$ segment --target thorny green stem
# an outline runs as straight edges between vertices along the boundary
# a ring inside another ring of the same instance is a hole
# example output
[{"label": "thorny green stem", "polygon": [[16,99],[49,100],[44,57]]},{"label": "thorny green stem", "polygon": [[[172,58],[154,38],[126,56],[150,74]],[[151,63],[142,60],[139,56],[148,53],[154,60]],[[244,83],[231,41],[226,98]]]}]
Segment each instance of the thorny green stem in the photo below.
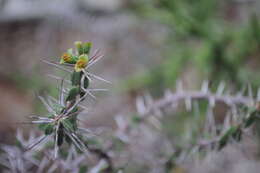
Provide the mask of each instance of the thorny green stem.
[{"label": "thorny green stem", "polygon": [[[49,117],[36,117],[38,116],[31,117],[35,119],[32,123],[39,124],[40,129],[44,131],[46,136],[42,139],[44,139],[49,135],[53,135],[55,143],[54,155],[55,159],[58,155],[58,150],[62,145],[65,138],[70,140],[78,149],[84,152],[89,152],[94,154],[98,156],[101,160],[105,160],[107,162],[107,166],[104,172],[112,172],[113,168],[112,160],[109,155],[100,149],[88,146],[87,141],[83,142],[82,138],[78,131],[77,117],[80,112],[81,108],[80,103],[88,97],[86,96],[96,97],[90,92],[95,90],[88,89],[89,85],[94,79],[102,81],[107,83],[111,83],[110,82],[102,78],[91,73],[87,70],[90,66],[94,65],[99,59],[104,56],[100,54],[100,50],[95,51],[94,55],[90,57],[91,42],[84,43],[80,42],[75,42],[76,48],[77,48],[75,52],[71,49],[64,53],[61,59],[60,63],[43,60],[42,61],[54,67],[69,73],[71,75],[71,79],[69,80],[51,75],[53,77],[59,80],[61,80],[61,84],[59,88],[59,100],[54,102],[59,105],[53,105],[40,96],[38,97],[42,102],[46,108],[50,115]],[[67,95],[64,93],[67,89],[64,88],[64,81],[70,84]],[[39,144],[43,140],[41,140],[32,147]],[[103,91],[101,89],[97,90]]]}]

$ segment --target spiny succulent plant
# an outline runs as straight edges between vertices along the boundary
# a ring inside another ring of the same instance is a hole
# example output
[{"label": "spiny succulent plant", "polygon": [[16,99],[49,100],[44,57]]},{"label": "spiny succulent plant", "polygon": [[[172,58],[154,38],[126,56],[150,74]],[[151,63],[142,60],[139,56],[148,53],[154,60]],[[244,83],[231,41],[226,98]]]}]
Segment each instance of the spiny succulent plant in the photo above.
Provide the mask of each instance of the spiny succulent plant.
[{"label": "spiny succulent plant", "polygon": [[[89,151],[87,143],[83,140],[79,131],[83,129],[79,127],[77,118],[79,114],[83,110],[82,107],[81,102],[89,96],[92,97],[96,97],[90,92],[95,91],[101,91],[105,89],[90,89],[89,87],[92,79],[96,79],[108,82],[110,82],[89,72],[88,68],[97,62],[104,55],[101,55],[99,50],[95,51],[93,55],[90,54],[92,44],[89,42],[84,43],[77,41],[75,43],[76,49],[68,49],[67,52],[62,55],[59,62],[51,62],[43,59],[43,61],[58,68],[62,69],[70,73],[70,80],[60,78],[61,80],[61,84],[59,90],[59,96],[58,100],[50,96],[46,99],[41,96],[38,96],[48,111],[47,116],[31,116],[33,124],[38,124],[40,130],[44,132],[45,136],[35,143],[31,148],[38,144],[47,137],[52,136],[54,137],[55,144],[54,157],[56,158],[58,154],[58,150],[63,144],[65,141],[69,144],[73,144],[80,150],[84,152]],[[69,83],[68,89],[64,87],[64,82]]]}]

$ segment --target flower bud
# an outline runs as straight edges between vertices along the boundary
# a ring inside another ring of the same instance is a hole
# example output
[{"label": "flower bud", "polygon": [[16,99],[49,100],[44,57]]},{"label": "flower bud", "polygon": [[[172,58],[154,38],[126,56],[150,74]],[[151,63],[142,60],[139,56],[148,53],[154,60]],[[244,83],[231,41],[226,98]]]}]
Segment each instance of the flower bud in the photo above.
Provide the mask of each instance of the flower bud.
[{"label": "flower bud", "polygon": [[68,53],[64,53],[61,57],[60,64],[67,63],[73,64],[73,61],[75,63],[73,59],[73,56],[72,55]]},{"label": "flower bud", "polygon": [[83,49],[83,53],[88,55],[92,46],[92,43],[91,42],[87,42],[82,44]]},{"label": "flower bud", "polygon": [[77,41],[74,43],[77,49],[78,55],[80,55],[84,54],[84,50],[82,44],[82,42],[81,41]]},{"label": "flower bud", "polygon": [[85,54],[81,55],[80,55],[78,60],[77,61],[75,65],[75,71],[78,72],[82,71],[88,64],[89,59],[87,55]]}]

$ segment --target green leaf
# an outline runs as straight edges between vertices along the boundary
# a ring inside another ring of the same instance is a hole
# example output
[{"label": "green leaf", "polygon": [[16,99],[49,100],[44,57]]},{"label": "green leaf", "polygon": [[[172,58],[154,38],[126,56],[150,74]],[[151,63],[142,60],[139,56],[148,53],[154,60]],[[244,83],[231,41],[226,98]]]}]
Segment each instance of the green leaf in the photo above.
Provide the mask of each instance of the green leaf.
[{"label": "green leaf", "polygon": [[73,62],[72,60],[73,64],[76,64],[77,60],[78,62],[79,56],[75,55],[72,55]]},{"label": "green leaf", "polygon": [[38,127],[41,131],[45,131],[46,127],[48,124],[44,123],[40,124],[39,123]]},{"label": "green leaf", "polygon": [[72,88],[69,92],[68,97],[67,95],[66,101],[70,101],[75,100],[80,91],[79,88]]},{"label": "green leaf", "polygon": [[[62,111],[64,108],[62,105],[58,104],[52,104],[52,106],[55,112],[59,113],[62,112]],[[53,117],[52,116],[52,118],[53,118]]]},{"label": "green leaf", "polygon": [[76,107],[70,112],[73,113],[74,113],[78,111],[79,110],[78,107]]},{"label": "green leaf", "polygon": [[74,71],[71,76],[71,81],[72,85],[77,86],[75,85],[80,85],[81,77],[82,76],[82,72],[76,72]]},{"label": "green leaf", "polygon": [[219,146],[218,149],[220,150],[225,147],[228,141],[231,136],[233,137],[237,135],[236,134],[239,129],[237,126],[232,126],[234,127],[230,127],[228,131],[227,129],[227,131],[221,138],[219,142]]},{"label": "green leaf", "polygon": [[[48,125],[48,123],[42,123],[38,125],[39,130],[44,131],[45,131],[45,130]],[[49,114],[45,117],[52,118],[55,116],[53,114]]]},{"label": "green leaf", "polygon": [[83,54],[84,52],[83,48],[82,43],[81,41],[76,41],[75,44],[76,47],[79,55]]},{"label": "green leaf", "polygon": [[53,133],[54,129],[54,125],[50,123],[48,124],[46,124],[45,129],[45,135],[49,135]]},{"label": "green leaf", "polygon": [[83,54],[89,54],[90,50],[92,46],[92,43],[91,42],[87,42],[82,44],[83,50]]},{"label": "green leaf", "polygon": [[75,129],[74,128],[73,121],[72,121],[68,119],[64,119],[63,121],[62,119],[62,124],[66,130],[67,129],[69,131],[74,131]]}]

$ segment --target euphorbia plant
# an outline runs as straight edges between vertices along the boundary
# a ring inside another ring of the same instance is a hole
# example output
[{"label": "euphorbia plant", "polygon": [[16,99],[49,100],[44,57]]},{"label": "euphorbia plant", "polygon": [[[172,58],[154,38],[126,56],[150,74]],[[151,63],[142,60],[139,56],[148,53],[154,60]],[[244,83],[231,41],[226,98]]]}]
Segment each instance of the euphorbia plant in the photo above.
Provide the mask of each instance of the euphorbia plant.
[{"label": "euphorbia plant", "polygon": [[[32,116],[33,120],[32,123],[39,124],[39,129],[45,132],[45,136],[38,141],[29,148],[33,147],[49,136],[53,136],[55,143],[55,152],[54,156],[57,157],[58,152],[58,148],[65,142],[69,144],[73,143],[76,147],[82,151],[85,151],[89,149],[86,143],[81,139],[81,135],[79,132],[83,128],[78,127],[78,123],[77,118],[80,112],[82,111],[80,103],[88,96],[94,97],[94,95],[90,92],[95,91],[104,90],[102,89],[90,89],[89,86],[93,80],[91,79],[96,79],[108,82],[102,78],[95,75],[89,72],[88,68],[98,61],[102,56],[99,51],[95,51],[93,55],[89,54],[92,46],[90,42],[83,43],[79,41],[75,42],[76,50],[68,49],[61,57],[59,62],[50,62],[45,60],[43,61],[61,69],[65,70],[70,73],[70,80],[61,79],[61,85],[59,93],[59,99],[52,98],[52,101],[39,97],[49,112],[47,116]],[[68,89],[63,86],[65,81],[69,83]]]}]

